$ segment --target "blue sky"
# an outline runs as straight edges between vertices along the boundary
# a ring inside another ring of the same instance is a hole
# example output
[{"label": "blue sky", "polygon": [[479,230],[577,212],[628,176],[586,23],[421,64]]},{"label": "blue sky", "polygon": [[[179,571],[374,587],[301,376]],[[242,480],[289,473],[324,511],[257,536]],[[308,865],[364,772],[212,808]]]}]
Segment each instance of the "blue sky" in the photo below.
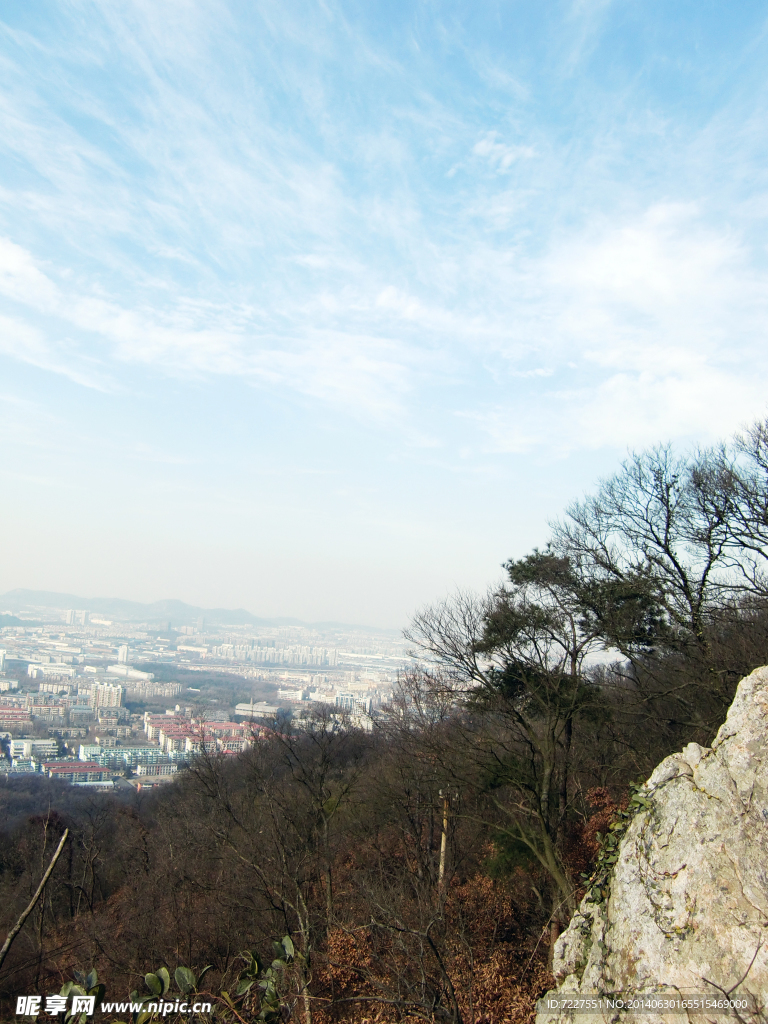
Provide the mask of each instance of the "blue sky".
[{"label": "blue sky", "polygon": [[0,32],[0,425],[2,466],[0,591],[23,586],[151,600],[172,596],[205,605],[243,605],[257,613],[402,626],[415,609],[458,586],[482,588],[499,578],[501,562],[547,540],[547,520],[615,467],[626,452],[664,440],[706,444],[765,414],[768,373],[768,12],[763,3],[649,0],[510,0],[506,3],[162,0],[58,1],[4,4]]}]

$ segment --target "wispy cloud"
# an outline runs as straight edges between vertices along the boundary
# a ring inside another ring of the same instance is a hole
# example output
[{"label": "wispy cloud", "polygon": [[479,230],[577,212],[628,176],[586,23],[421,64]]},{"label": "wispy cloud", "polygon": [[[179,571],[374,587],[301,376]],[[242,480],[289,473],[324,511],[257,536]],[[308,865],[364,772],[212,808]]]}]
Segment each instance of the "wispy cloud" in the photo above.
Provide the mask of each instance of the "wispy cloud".
[{"label": "wispy cloud", "polygon": [[478,157],[485,158],[494,169],[500,172],[507,172],[515,162],[524,159],[531,159],[537,155],[534,147],[527,145],[510,145],[499,141],[499,133],[491,131],[475,144],[472,151]]},{"label": "wispy cloud", "polygon": [[[83,548],[120,518],[137,543],[122,563],[146,566],[146,537],[186,533],[178,572],[211,534],[232,536],[232,578],[243,576],[242,547],[257,566],[281,546],[303,569],[321,548],[317,605],[327,610],[341,551],[366,552],[388,568],[389,606],[404,609],[437,591],[412,592],[412,579],[445,580],[446,537],[465,563],[493,571],[511,543],[525,544],[557,509],[538,507],[574,466],[602,468],[622,450],[667,438],[713,440],[765,411],[768,268],[764,239],[768,213],[768,39],[765,16],[753,5],[691,5],[684,18],[670,6],[587,0],[555,0],[550,4],[400,5],[396,19],[385,3],[202,0],[46,1],[5,6],[0,34],[0,368],[4,388],[29,406],[0,404],[6,472],[47,498],[18,513],[17,534],[90,468],[92,504],[56,506],[56,523],[77,507],[65,536],[83,527]],[[47,527],[23,545],[29,553],[63,547]],[[354,592],[381,589],[373,576]]]},{"label": "wispy cloud", "polygon": [[[87,46],[17,28],[6,34],[8,88],[0,108],[6,153],[25,172],[1,185],[0,206],[7,236],[0,248],[0,290],[5,306],[3,352],[91,387],[114,388],[121,364],[183,379],[234,378],[323,403],[334,410],[408,425],[417,437],[424,391],[446,388],[440,412],[449,419],[459,412],[503,449],[504,402],[530,416],[530,428],[514,428],[511,446],[550,445],[563,433],[572,445],[616,444],[627,435],[727,429],[738,403],[753,401],[755,375],[740,368],[746,355],[762,374],[767,280],[748,226],[765,198],[753,190],[727,225],[714,213],[709,187],[680,189],[670,177],[650,176],[642,146],[654,139],[664,159],[722,141],[727,123],[719,116],[685,139],[668,139],[662,119],[624,111],[629,134],[621,135],[616,110],[579,109],[579,135],[548,125],[534,110],[546,86],[484,43],[473,48],[454,25],[441,25],[440,46],[459,46],[467,67],[486,91],[480,99],[451,96],[427,71],[440,56],[415,35],[423,63],[362,31],[341,3],[308,8],[266,3],[248,23],[223,0],[157,6],[145,1],[105,8],[82,0],[64,7],[62,17],[88,21]],[[606,1],[561,4],[552,61],[570,38],[564,80],[588,60],[614,10]],[[753,159],[756,134],[742,136],[737,176]],[[717,379],[728,382],[715,419],[705,411]],[[22,61],[36,54],[46,59],[33,79]],[[455,385],[463,379],[476,406],[468,410]],[[535,410],[550,396],[546,430]],[[498,412],[488,411],[503,388],[510,391]],[[109,90],[96,89],[90,75],[101,81],[109,68]]]}]

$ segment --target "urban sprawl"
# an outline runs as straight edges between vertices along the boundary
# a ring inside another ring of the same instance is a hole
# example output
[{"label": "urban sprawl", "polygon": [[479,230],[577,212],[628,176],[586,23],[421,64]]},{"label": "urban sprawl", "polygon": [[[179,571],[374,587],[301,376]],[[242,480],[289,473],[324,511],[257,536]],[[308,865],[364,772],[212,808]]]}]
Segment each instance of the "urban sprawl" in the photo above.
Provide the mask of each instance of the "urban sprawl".
[{"label": "urban sprawl", "polygon": [[25,617],[0,630],[0,778],[28,774],[42,775],[75,785],[106,789],[128,786],[139,788],[166,783],[204,751],[226,755],[239,754],[268,730],[305,727],[321,705],[333,719],[370,730],[406,659],[405,644],[396,636],[343,627],[323,629],[301,626],[210,626],[200,617],[193,624],[121,623],[80,609],[62,609]]}]

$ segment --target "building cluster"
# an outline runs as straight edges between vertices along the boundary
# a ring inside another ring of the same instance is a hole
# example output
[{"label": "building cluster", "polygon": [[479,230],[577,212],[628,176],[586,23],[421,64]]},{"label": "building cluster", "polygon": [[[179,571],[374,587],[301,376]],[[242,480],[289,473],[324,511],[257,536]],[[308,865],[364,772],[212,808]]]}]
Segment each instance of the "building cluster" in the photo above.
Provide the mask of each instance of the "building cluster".
[{"label": "building cluster", "polygon": [[153,715],[147,712],[144,718],[144,730],[148,739],[156,741],[160,749],[169,755],[179,753],[190,755],[199,754],[204,748],[212,753],[239,753],[248,748],[261,730],[253,730],[244,723],[224,721],[212,721],[191,718],[191,708],[186,708],[181,715],[178,710],[175,714]]},{"label": "building cluster", "polygon": [[278,666],[283,665],[319,667],[336,667],[338,663],[338,650],[329,648],[297,644],[278,644],[273,641],[266,644],[242,644],[228,643],[213,645],[209,648],[186,648],[205,653],[211,657],[229,661],[252,662],[257,664]]},{"label": "building cluster", "polygon": [[[125,739],[115,736],[113,730],[100,729],[94,743],[65,741],[56,737],[6,736],[8,759],[0,761],[0,775],[40,774],[76,785],[111,786],[115,776],[135,775],[145,783],[174,774],[204,750],[217,754],[238,754],[247,749],[262,730],[240,722],[210,722],[192,717],[190,707],[177,706],[161,715],[146,713],[141,717],[145,743],[135,742],[135,724],[128,726]],[[13,727],[32,723],[27,712],[26,718],[13,718]],[[25,700],[34,699],[34,694],[18,695]],[[11,708],[11,712],[25,713],[23,708]]]},{"label": "building cluster", "polygon": [[111,785],[109,773],[94,760],[86,760],[61,753],[60,744],[55,738],[24,737],[9,739],[8,746],[10,763],[0,764],[0,771],[7,775],[30,774],[40,774],[63,781],[81,785],[104,784]]},{"label": "building cluster", "polygon": [[56,731],[63,737],[79,734],[70,732],[93,723],[105,729],[115,729],[129,718],[129,712],[123,707],[124,687],[118,682],[99,676],[91,678],[74,679],[66,683],[39,682],[34,691],[20,688],[19,680],[7,680],[9,685],[0,690],[0,729],[31,728],[34,721],[56,727]]},{"label": "building cluster", "polygon": [[[208,626],[200,617],[193,623],[120,623],[82,609],[60,609],[44,615],[37,609],[27,612],[28,622],[0,628],[0,775],[39,773],[75,784],[108,786],[114,778],[151,780],[170,777],[203,750],[224,754],[240,754],[259,736],[291,719],[295,727],[306,727],[321,704],[338,720],[369,728],[381,704],[386,703],[397,673],[404,663],[404,648],[397,639],[359,630],[329,629],[325,631],[299,626]],[[224,674],[238,678],[246,693],[276,694],[272,701],[255,701],[227,708],[204,680]],[[174,666],[187,675],[186,685],[173,678]]]},{"label": "building cluster", "polygon": [[239,717],[252,726],[267,726],[273,729],[281,729],[289,724],[294,729],[309,728],[320,708],[325,708],[339,725],[347,724],[372,732],[375,713],[372,698],[354,694],[339,692],[322,693],[290,690],[279,692],[286,695],[286,699],[279,704],[260,701],[237,703],[234,717]]},{"label": "building cluster", "polygon": [[[41,653],[39,644],[25,661],[17,657],[11,662],[7,647],[0,649],[0,725],[6,756],[0,758],[0,775],[40,774],[76,785],[97,785],[101,788],[111,787],[116,776],[141,776],[146,780],[175,773],[189,753],[146,741],[136,744],[144,723],[142,714],[132,715],[123,701],[136,688],[161,688],[162,695],[177,695],[182,689],[179,684],[155,684],[153,674],[136,670],[122,659],[107,665],[77,664],[40,660],[54,656]],[[5,673],[12,665],[19,677],[12,679]],[[177,720],[178,707],[165,721]]]},{"label": "building cluster", "polygon": [[206,627],[205,620],[199,617],[195,624],[148,623],[140,624],[119,623],[80,609],[56,610],[60,622],[49,626],[5,627],[0,638],[0,644],[8,649],[9,658],[25,661],[31,679],[68,682],[80,676],[82,666],[110,666],[113,672],[124,668],[123,682],[127,690],[139,699],[180,695],[179,683],[160,681],[131,667],[143,663],[195,670],[216,670],[278,685],[292,677],[298,677],[296,688],[312,688],[312,675],[325,674],[334,688],[349,689],[343,685],[351,676],[375,682],[380,690],[388,692],[407,658],[404,643],[399,638],[357,630],[332,629],[324,630],[300,626],[259,627],[249,626]]},{"label": "building cluster", "polygon": [[181,694],[183,689],[182,685],[176,682],[170,682],[166,683],[151,681],[137,681],[126,681],[126,697],[137,699],[142,701],[153,697],[175,697]]}]

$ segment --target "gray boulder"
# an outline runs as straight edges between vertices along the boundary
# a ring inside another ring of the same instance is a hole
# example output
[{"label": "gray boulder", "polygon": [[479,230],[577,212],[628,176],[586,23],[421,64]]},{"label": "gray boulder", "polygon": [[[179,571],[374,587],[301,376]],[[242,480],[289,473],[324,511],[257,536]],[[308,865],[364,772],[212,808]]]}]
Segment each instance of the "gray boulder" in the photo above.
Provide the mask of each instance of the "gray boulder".
[{"label": "gray boulder", "polygon": [[[767,1021],[768,995],[768,668],[759,668],[740,682],[733,704],[710,750],[692,742],[680,753],[664,759],[641,790],[649,805],[634,816],[620,845],[607,899],[599,903],[587,896],[555,947],[553,968],[558,987],[547,995],[579,1001],[596,993],[644,993],[675,992],[721,999],[729,992],[749,1001],[749,1010],[739,1010],[743,1022]],[[597,1013],[574,1010],[539,1011],[536,1024],[570,1020],[596,1022],[619,1019],[613,1009]],[[686,1013],[641,1012],[626,1018],[635,1024],[685,1021]],[[720,1013],[688,1011],[690,1020],[726,1020]]]}]

